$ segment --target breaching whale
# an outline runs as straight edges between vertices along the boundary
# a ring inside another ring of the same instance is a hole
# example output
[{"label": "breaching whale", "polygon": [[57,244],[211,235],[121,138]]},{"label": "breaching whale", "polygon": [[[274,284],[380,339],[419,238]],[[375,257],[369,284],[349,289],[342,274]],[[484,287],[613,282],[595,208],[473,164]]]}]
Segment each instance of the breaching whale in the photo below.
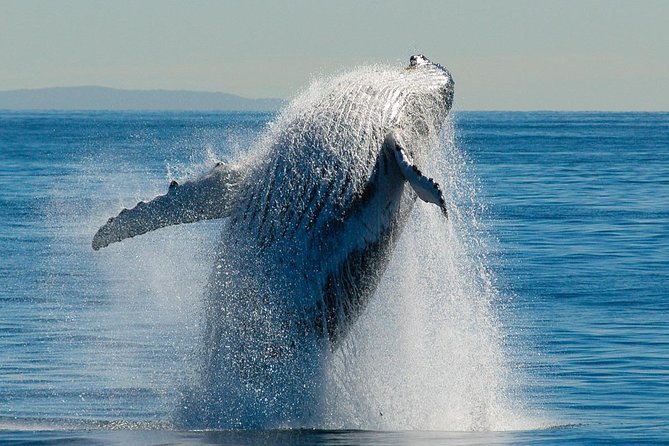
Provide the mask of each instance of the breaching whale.
[{"label": "breaching whale", "polygon": [[374,292],[417,198],[438,207],[447,217],[447,207],[441,187],[424,173],[430,169],[422,164],[438,146],[439,133],[453,102],[454,82],[449,71],[421,55],[412,56],[408,67],[367,66],[316,84],[292,102],[268,128],[255,149],[237,163],[218,162],[205,175],[180,183],[172,181],[166,194],[123,210],[100,228],[92,239],[93,250],[170,225],[226,218],[205,300],[206,324],[203,353],[210,380],[221,380],[212,374],[213,364],[224,364],[235,371],[247,395],[274,395],[287,385],[285,380],[271,392],[267,391],[267,376],[295,360],[298,351],[310,350],[318,356],[336,348],[345,337]]}]

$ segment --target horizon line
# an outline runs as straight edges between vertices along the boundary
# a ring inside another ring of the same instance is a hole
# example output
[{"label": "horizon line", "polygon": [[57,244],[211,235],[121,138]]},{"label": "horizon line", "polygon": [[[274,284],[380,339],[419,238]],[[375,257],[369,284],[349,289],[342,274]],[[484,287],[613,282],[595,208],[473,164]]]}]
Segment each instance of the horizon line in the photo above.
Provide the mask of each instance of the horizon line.
[{"label": "horizon line", "polygon": [[[0,107],[0,113],[5,113],[9,112],[16,113],[26,112],[43,113],[51,112],[56,113],[73,113],[96,112],[125,113],[129,112],[138,113],[180,113],[184,112],[201,113],[263,113],[267,114],[278,113],[281,109],[272,111],[264,110],[235,110],[213,109],[136,109],[82,108],[80,109],[74,108],[4,108]],[[591,114],[598,113],[621,114],[664,114],[669,113],[669,110],[627,110],[585,109],[581,110],[575,109],[454,109],[451,114],[464,113],[574,113]]]},{"label": "horizon line", "polygon": [[275,96],[271,97],[258,97],[256,98],[219,90],[209,90],[187,89],[179,88],[175,89],[161,88],[132,88],[114,87],[102,85],[90,84],[82,84],[84,85],[61,86],[36,87],[24,88],[2,89],[0,93],[31,91],[61,89],[94,88],[120,91],[139,92],[183,92],[194,93],[217,94],[222,94],[236,96],[240,98],[252,100],[261,99],[263,100],[267,99],[287,101],[285,100],[287,99]]},{"label": "horizon line", "polygon": [[[289,104],[293,98],[271,97],[250,97],[218,90],[176,89],[157,88],[151,89],[113,87],[102,85],[89,84],[87,85],[39,87],[27,88],[18,88],[6,90],[0,90],[0,93],[35,92],[45,90],[90,89],[110,90],[121,92],[189,93],[208,95],[224,95],[250,101],[274,101]],[[0,111],[5,112],[9,111],[60,112],[91,112],[95,111],[138,112],[186,112],[190,111],[197,112],[205,111],[210,112],[262,112],[275,113],[284,107],[282,106],[272,111],[246,109],[242,110],[220,109],[213,108],[209,109],[187,108],[180,109],[176,108],[130,108],[126,109],[120,108],[64,108],[60,107],[44,108],[17,107],[7,108],[0,106]],[[547,108],[537,109],[485,108],[459,108],[455,106],[452,112],[523,113],[669,113],[669,109],[662,110],[656,109],[598,109],[592,108],[583,109]]]}]

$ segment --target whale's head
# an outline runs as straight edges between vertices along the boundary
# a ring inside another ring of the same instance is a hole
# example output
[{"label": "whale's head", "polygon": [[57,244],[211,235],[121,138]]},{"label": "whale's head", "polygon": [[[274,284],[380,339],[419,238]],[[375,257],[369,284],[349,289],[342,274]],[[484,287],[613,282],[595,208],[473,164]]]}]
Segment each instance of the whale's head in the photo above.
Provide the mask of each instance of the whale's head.
[{"label": "whale's head", "polygon": [[455,89],[455,82],[449,71],[421,54],[409,57],[409,66],[404,70],[407,78],[407,101],[416,113],[421,113],[425,115],[436,115],[440,119],[445,117],[453,105],[453,96]]},{"label": "whale's head", "polygon": [[432,147],[438,146],[435,142],[445,124],[453,103],[455,83],[451,74],[447,69],[440,65],[432,62],[426,57],[420,54],[412,56],[409,61],[409,66],[401,70],[403,89],[402,107],[397,116],[397,120],[393,128],[402,139],[414,141],[412,153],[419,157]]},{"label": "whale's head", "polygon": [[[411,155],[419,159],[438,144],[453,102],[455,84],[450,72],[442,66],[421,55],[414,55],[409,60],[409,66],[374,65],[362,66],[348,72],[330,77],[317,78],[284,109],[271,128],[278,140],[277,146],[286,157],[318,167],[328,160],[340,159],[347,163],[351,160],[370,162],[384,142],[387,135],[392,133],[398,142],[408,149]],[[350,156],[353,150],[364,151],[369,153]],[[314,156],[324,156],[318,164],[314,162]],[[304,147],[315,149],[305,152]],[[372,164],[364,169],[374,168]]]},{"label": "whale's head", "polygon": [[437,103],[431,105],[440,109],[447,113],[451,109],[454,95],[454,87],[455,83],[451,74],[448,70],[439,64],[431,62],[428,58],[421,54],[410,56],[409,65],[406,69],[407,73],[411,80],[411,84],[414,84],[415,96],[437,96]]}]

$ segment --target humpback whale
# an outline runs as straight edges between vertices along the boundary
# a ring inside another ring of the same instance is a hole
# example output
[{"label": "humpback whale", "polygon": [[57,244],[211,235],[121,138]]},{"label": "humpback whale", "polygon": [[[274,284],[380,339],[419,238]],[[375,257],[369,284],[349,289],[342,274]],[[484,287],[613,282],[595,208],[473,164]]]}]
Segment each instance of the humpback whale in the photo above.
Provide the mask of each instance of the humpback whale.
[{"label": "humpback whale", "polygon": [[[314,84],[281,112],[248,155],[237,163],[218,162],[204,175],[179,183],[172,181],[166,194],[124,210],[104,224],[93,237],[93,250],[164,227],[210,219],[225,219],[213,269],[206,291],[203,360],[209,386],[223,386],[221,376],[211,370],[225,368],[237,378],[237,391],[227,387],[228,403],[233,399],[256,399],[261,410],[272,410],[274,418],[295,416],[278,408],[287,386],[302,387],[312,372],[286,372],[283,381],[275,377],[306,352],[315,363],[340,345],[371,298],[384,272],[393,249],[417,200],[436,206],[447,218],[447,207],[441,186],[426,174],[430,167],[422,165],[438,147],[439,133],[453,102],[454,82],[449,70],[421,55],[412,56],[408,67],[366,66]],[[289,405],[296,405],[294,394]]]}]

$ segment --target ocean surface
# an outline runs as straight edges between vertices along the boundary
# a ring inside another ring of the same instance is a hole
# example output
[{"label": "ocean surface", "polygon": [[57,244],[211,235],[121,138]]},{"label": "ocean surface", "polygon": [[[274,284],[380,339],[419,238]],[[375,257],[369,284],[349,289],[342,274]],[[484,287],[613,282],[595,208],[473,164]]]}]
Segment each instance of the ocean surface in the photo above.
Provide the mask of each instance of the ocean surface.
[{"label": "ocean surface", "polygon": [[[175,420],[197,370],[192,366],[200,326],[196,308],[211,268],[212,250],[222,223],[215,221],[164,229],[95,253],[89,245],[97,228],[122,208],[165,192],[168,182],[201,172],[217,158],[232,159],[251,148],[274,116],[260,113],[60,112],[4,112],[0,112],[0,443],[5,444],[445,444],[656,444],[669,442],[669,113],[455,112],[453,127],[455,141],[466,167],[453,174],[474,187],[467,197],[479,220],[475,233],[487,251],[480,261],[492,277],[496,329],[501,335],[510,409],[489,425],[464,412],[428,430],[390,421],[370,426],[344,422],[337,428],[197,431]],[[450,374],[430,372],[422,387],[442,389]],[[421,410],[420,401],[394,408],[399,412]],[[439,359],[446,365],[462,360],[455,355]],[[394,376],[402,377],[403,370],[393,362]],[[422,348],[430,353],[429,339]]]}]

